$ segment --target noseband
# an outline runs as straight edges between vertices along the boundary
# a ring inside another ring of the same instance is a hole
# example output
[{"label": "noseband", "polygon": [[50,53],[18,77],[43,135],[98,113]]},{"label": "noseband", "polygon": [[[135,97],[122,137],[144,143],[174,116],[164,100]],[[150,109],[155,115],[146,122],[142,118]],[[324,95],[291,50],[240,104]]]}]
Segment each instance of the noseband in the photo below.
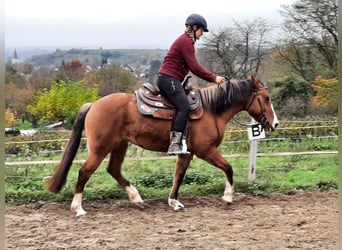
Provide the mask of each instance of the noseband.
[{"label": "noseband", "polygon": [[257,98],[260,108],[262,112],[262,116],[261,121],[262,128],[265,128],[268,123],[268,120],[264,113],[265,113],[265,109],[262,104],[260,98],[260,94],[259,96],[258,92],[263,89],[269,90],[268,89],[267,87],[264,87],[260,88],[254,89],[254,92],[252,98],[251,98],[246,110],[248,112],[251,106],[254,101],[255,98]]}]

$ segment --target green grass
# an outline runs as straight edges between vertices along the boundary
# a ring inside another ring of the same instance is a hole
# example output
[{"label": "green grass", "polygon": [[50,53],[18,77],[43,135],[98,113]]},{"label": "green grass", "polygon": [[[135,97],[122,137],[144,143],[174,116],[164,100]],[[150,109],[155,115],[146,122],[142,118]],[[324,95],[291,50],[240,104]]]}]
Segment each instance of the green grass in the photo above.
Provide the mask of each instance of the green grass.
[{"label": "green grass", "polygon": [[[314,190],[337,189],[338,161],[336,154],[326,155],[311,155],[273,157],[257,157],[256,179],[252,184],[247,180],[248,172],[248,156],[228,159],[234,168],[234,182],[236,192],[251,193],[291,192],[295,190]],[[5,194],[6,202],[13,203],[20,203],[40,200],[53,201],[60,201],[71,200],[79,169],[82,164],[73,164],[68,176],[67,182],[61,193],[57,195],[52,194],[47,191],[42,181],[43,177],[53,174],[54,166],[50,165],[22,166],[6,166],[6,179]],[[123,173],[138,189],[144,199],[157,198],[166,198],[170,191],[176,158],[165,160],[156,161],[140,160],[128,160],[124,162]],[[223,194],[225,182],[223,173],[218,169],[195,157],[189,168],[180,189],[180,197],[196,195]],[[85,200],[118,199],[127,199],[126,193],[106,171],[106,163],[102,163],[86,185],[84,196]]]},{"label": "green grass", "polygon": [[[249,161],[249,141],[232,141],[223,143],[220,147],[222,154],[228,155],[227,159],[234,168],[234,183],[236,192],[253,193],[291,192],[295,190],[314,190],[337,189],[338,177],[338,163],[337,154],[326,154],[283,156],[265,156],[257,158],[256,179],[253,183],[247,181]],[[43,177],[53,175],[55,164],[10,166],[5,166],[5,198],[8,203],[20,203],[40,200],[51,201],[63,201],[72,199],[74,189],[81,163],[74,163],[69,173],[66,184],[60,194],[55,195],[47,191],[43,183]],[[157,198],[166,198],[171,189],[176,158],[157,160],[132,160],[136,157],[154,157],[159,158],[167,155],[148,151],[131,145],[128,150],[126,160],[123,167],[123,174],[129,181],[137,187],[144,199]],[[180,197],[195,195],[223,194],[225,183],[224,175],[220,170],[195,157],[188,170],[180,189]],[[272,141],[258,141],[258,153],[285,152],[295,152],[329,150],[333,151],[337,150],[338,141],[337,137],[315,139],[303,137],[299,139],[279,139]],[[107,162],[103,162],[90,179],[86,186],[84,196],[85,200],[114,199],[127,199],[126,193],[106,171]],[[41,154],[20,154],[15,157],[7,157],[6,162],[14,161],[57,160],[61,157],[60,153],[52,153],[48,151]],[[76,156],[77,161],[86,158],[88,152],[80,151]],[[230,154],[242,154],[242,156],[229,158]]]}]

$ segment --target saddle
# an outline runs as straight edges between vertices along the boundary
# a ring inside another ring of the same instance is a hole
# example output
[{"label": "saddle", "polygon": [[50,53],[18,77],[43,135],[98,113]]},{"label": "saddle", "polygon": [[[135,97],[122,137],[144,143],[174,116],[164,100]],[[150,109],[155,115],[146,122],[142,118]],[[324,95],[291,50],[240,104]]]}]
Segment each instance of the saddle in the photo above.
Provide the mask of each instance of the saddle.
[{"label": "saddle", "polygon": [[[138,109],[140,113],[144,115],[162,119],[172,120],[175,115],[177,111],[176,107],[172,104],[170,100],[164,97],[160,94],[159,89],[150,83],[142,83],[143,87],[142,87],[135,91],[137,102]],[[192,88],[188,81],[192,77],[188,76],[183,83],[183,87],[185,90],[191,108],[190,115],[190,120],[199,119],[203,114],[203,109],[200,98],[199,91]]]}]

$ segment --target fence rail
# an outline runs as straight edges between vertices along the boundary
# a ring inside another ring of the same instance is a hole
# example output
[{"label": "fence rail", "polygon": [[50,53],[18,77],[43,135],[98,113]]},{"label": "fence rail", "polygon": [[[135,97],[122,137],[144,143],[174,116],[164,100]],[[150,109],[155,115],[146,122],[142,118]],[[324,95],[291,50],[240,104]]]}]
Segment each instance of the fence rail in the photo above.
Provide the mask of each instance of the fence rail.
[{"label": "fence rail", "polygon": [[[301,152],[279,152],[261,153],[257,153],[257,157],[282,156],[308,155],[321,154],[337,154],[338,150],[316,150],[314,151],[308,150]],[[337,121],[324,121],[324,123],[328,123],[331,125],[305,126],[297,126],[293,127],[277,128],[277,130],[297,130],[302,132],[304,130],[320,129],[324,128],[329,129],[334,128],[338,128]],[[5,166],[37,165],[57,164],[60,160],[44,160],[22,161],[11,161],[5,160]],[[67,139],[55,139],[53,140],[45,139],[43,140],[12,141],[5,142],[6,145],[42,143],[57,142],[61,142],[69,140]],[[176,159],[176,156],[165,156],[151,157],[145,156],[147,157],[127,157],[126,160],[134,161],[141,160],[163,160]],[[247,130],[230,130],[228,129],[224,132],[227,134],[242,133],[246,133],[246,140],[237,140],[229,141],[227,140],[222,143],[224,145],[231,144],[244,143],[248,143],[247,134]],[[305,134],[301,133],[303,138],[308,138],[314,140],[329,139],[333,139],[338,137],[337,135],[333,135],[329,134],[321,136],[312,136]],[[249,153],[234,153],[232,154],[225,154],[222,156],[230,158],[243,157],[248,157]],[[265,142],[274,141],[284,141],[288,138],[281,136],[280,137],[270,138],[260,140]],[[41,151],[40,153],[46,154],[47,153],[60,153],[64,150],[58,149],[60,150],[55,150]],[[82,163],[86,160],[74,160],[75,163]],[[72,131],[63,131],[68,134]],[[293,121],[294,124],[300,122]],[[86,138],[82,138],[82,140],[86,140]],[[108,161],[107,157],[104,161]]]},{"label": "fence rail", "polygon": [[[327,154],[338,154],[338,150],[326,150],[324,151],[316,151],[294,152],[283,152],[261,153],[257,153],[257,157],[261,157],[284,156],[306,155]],[[39,161],[9,161],[5,162],[5,166],[10,166],[31,165],[38,165],[57,164],[61,161],[58,160],[43,160]],[[128,157],[124,159],[127,160],[132,161],[153,160],[164,160],[177,159],[177,157],[175,156],[164,156],[160,157]],[[227,155],[227,154],[223,155],[223,157],[231,158],[244,157],[248,157],[247,153],[243,154],[231,154]],[[77,163],[83,163],[86,161],[84,160],[75,160],[72,162]],[[107,157],[104,161],[104,162],[108,162],[108,161]]]}]

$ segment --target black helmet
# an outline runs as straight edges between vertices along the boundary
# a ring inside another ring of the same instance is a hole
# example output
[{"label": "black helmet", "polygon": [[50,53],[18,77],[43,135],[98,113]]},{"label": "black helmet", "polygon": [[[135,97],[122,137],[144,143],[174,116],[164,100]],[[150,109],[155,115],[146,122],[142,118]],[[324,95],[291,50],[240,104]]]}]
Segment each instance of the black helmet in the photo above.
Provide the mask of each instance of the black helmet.
[{"label": "black helmet", "polygon": [[188,26],[198,25],[198,26],[203,28],[204,32],[208,32],[209,30],[207,28],[207,23],[203,16],[202,16],[198,14],[191,14],[186,20],[185,25]]}]

